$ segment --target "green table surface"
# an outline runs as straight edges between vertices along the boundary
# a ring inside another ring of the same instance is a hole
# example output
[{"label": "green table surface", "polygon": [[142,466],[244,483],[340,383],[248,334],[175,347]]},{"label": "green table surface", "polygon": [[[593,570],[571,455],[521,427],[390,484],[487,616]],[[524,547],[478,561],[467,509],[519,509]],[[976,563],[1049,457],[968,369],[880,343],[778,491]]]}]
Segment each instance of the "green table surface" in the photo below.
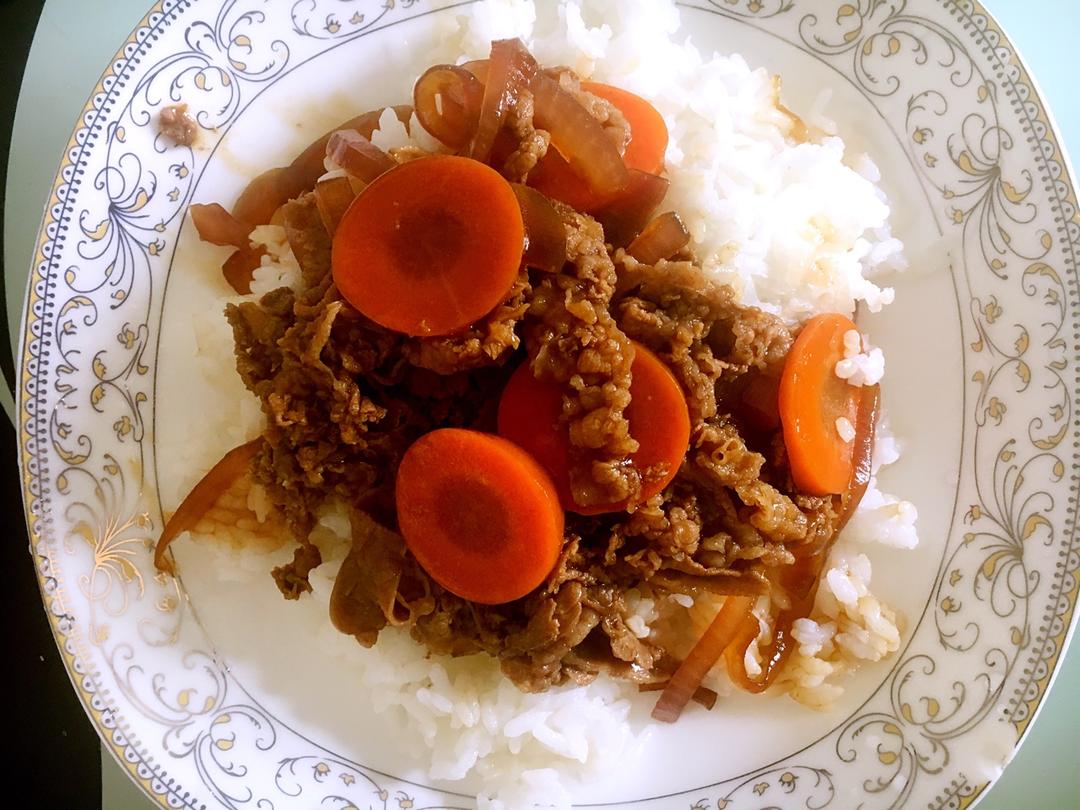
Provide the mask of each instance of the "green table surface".
[{"label": "green table surface", "polygon": [[[17,350],[26,280],[41,215],[63,150],[79,113],[105,66],[147,9],[150,0],[47,0],[27,63],[11,144],[4,229],[7,304],[13,353]],[[1059,671],[1054,686],[1020,752],[980,805],[987,810],[1080,808],[1080,699],[1080,651],[1072,649]],[[998,19],[1036,76],[1071,154],[1080,157],[1080,96],[1075,85],[1077,36],[1080,32],[1080,3],[1073,0],[984,0],[984,4]],[[102,807],[108,810],[144,810],[151,806],[105,753],[103,757]],[[11,406],[0,399],[6,410]]]}]

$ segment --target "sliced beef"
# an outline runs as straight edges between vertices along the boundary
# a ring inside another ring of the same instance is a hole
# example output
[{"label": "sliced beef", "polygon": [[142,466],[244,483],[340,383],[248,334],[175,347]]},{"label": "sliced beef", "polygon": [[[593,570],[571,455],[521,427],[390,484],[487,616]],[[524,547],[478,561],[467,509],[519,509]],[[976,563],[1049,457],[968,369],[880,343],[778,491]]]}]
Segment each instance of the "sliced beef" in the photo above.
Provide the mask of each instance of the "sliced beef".
[{"label": "sliced beef", "polygon": [[752,370],[763,371],[783,362],[793,338],[780,319],[755,308],[738,305],[730,287],[709,281],[699,269],[689,261],[662,261],[654,266],[642,265],[620,251],[620,291],[613,308],[620,328],[628,335],[656,352],[668,365],[679,380],[687,396],[692,424],[698,426],[718,413],[718,385],[720,395],[737,379]]},{"label": "sliced beef", "polygon": [[403,346],[403,356],[412,365],[445,375],[491,365],[503,365],[520,345],[519,326],[528,308],[528,298],[531,292],[528,274],[523,269],[505,301],[479,321],[457,334],[438,337],[417,337],[408,339]]},{"label": "sliced beef", "polygon": [[641,475],[626,459],[638,449],[624,412],[629,403],[633,347],[612,316],[609,305],[616,288],[616,271],[604,244],[602,228],[591,218],[559,204],[558,209],[566,225],[568,262],[563,272],[547,275],[535,286],[526,321],[526,343],[535,377],[560,383],[565,389],[562,417],[568,426],[572,449],[570,479],[574,501],[583,506],[633,499],[641,489]]},{"label": "sliced beef", "polygon": [[188,106],[185,102],[164,107],[158,114],[158,124],[159,132],[171,140],[177,145],[190,147],[195,144],[198,136],[199,128],[198,122],[187,112]]},{"label": "sliced beef", "polygon": [[[647,266],[608,247],[601,226],[591,217],[555,203],[566,234],[566,263],[559,273],[522,272],[503,304],[460,333],[436,338],[406,338],[368,320],[339,296],[331,274],[331,242],[310,192],[284,205],[281,221],[303,274],[297,291],[284,288],[228,308],[240,378],[259,397],[266,419],[265,442],[253,469],[298,539],[293,560],[272,573],[287,599],[310,590],[309,575],[322,557],[308,537],[318,511],[330,498],[349,506],[353,538],[331,594],[331,618],[338,629],[370,647],[389,626],[401,626],[434,655],[490,654],[520,689],[537,692],[561,683],[586,683],[603,670],[640,683],[663,682],[678,663],[631,619],[627,595],[635,588],[663,594],[763,594],[778,568],[793,564],[797,547],[831,536],[837,524],[836,499],[798,496],[792,483],[780,432],[766,421],[750,432],[734,412],[744,389],[757,377],[776,379],[793,337],[778,317],[737,303],[731,289],[710,281],[688,256]],[[494,430],[497,399],[515,362],[526,358],[534,376],[562,386],[562,417],[571,443],[571,489],[579,505],[635,501],[643,481],[630,459],[639,446],[626,416],[632,378],[633,339],[650,348],[672,369],[687,397],[693,427],[690,447],[676,476],[663,492],[625,512],[593,516],[568,513],[562,552],[547,580],[531,594],[502,606],[471,603],[445,590],[424,572],[397,531],[394,482],[401,456],[416,438],[438,427]],[[533,125],[532,98],[524,92],[508,115],[492,163],[511,179],[524,180],[549,147],[548,135]],[[589,109],[621,150],[629,140],[627,121],[609,102],[586,92],[571,71],[559,70],[557,79]]]}]

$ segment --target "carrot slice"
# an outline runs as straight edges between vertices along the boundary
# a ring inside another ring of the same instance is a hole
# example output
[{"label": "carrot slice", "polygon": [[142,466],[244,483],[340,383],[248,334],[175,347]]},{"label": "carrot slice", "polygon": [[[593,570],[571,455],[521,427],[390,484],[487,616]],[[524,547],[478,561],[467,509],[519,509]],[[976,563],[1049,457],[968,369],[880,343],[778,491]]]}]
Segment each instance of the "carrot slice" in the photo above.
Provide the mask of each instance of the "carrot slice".
[{"label": "carrot slice", "polygon": [[444,588],[470,601],[485,604],[501,604],[524,596],[542,583],[556,563],[563,539],[564,518],[553,483],[541,466],[522,449],[499,436],[450,427],[423,435],[405,453],[396,478],[396,501],[399,526],[408,547],[422,567]]},{"label": "carrot slice", "polygon": [[[668,139],[668,132],[662,116],[643,98],[617,87],[600,83],[584,82],[582,88],[609,101],[622,112],[630,125],[631,137],[622,158],[627,170],[636,170],[650,174],[658,174],[663,168]],[[603,205],[607,199],[594,193],[582,177],[556,149],[550,149],[529,175],[529,184],[549,197],[560,201],[580,211],[591,211]]]},{"label": "carrot slice", "polygon": [[658,174],[663,168],[669,135],[664,119],[652,105],[640,96],[618,87],[596,82],[583,82],[582,88],[592,94],[605,99],[615,106],[625,117],[630,127],[631,137],[622,156],[627,169],[637,169],[652,174]]},{"label": "carrot slice", "polygon": [[505,299],[518,274],[524,248],[524,227],[521,211],[511,185],[492,168],[464,157],[439,155],[415,159],[381,175],[358,196],[339,223],[333,242],[332,275],[342,295],[360,312],[385,327],[410,335],[444,335],[475,322]]},{"label": "carrot slice", "polygon": [[815,316],[803,327],[787,357],[780,383],[778,402],[785,444],[794,483],[800,491],[815,495],[837,494],[845,491],[851,478],[853,445],[840,437],[836,424],[840,416],[855,424],[859,390],[836,375],[835,366],[844,356],[844,333],[857,329],[851,320],[842,315],[833,313]]},{"label": "carrot slice", "polygon": [[229,489],[250,467],[252,461],[262,446],[264,440],[260,437],[228,451],[191,490],[165,525],[155,548],[154,564],[159,571],[174,573],[173,562],[164,555],[172,541],[180,534],[193,528],[206,513],[218,500],[222,493]]},{"label": "carrot slice", "polygon": [[[643,501],[662,491],[676,475],[689,445],[690,423],[686,401],[678,382],[659,358],[642,345],[634,343],[635,357],[632,367],[631,400],[625,412],[630,425],[631,434],[641,445],[631,459],[632,463],[642,472],[644,479],[639,501]],[[597,514],[624,510],[632,504],[626,502],[585,506],[578,505],[572,497],[570,483],[571,448],[567,426],[560,421],[563,389],[558,383],[537,380],[526,362],[514,372],[502,393],[497,417],[499,433],[527,450],[551,475],[564,508],[580,514]]]}]

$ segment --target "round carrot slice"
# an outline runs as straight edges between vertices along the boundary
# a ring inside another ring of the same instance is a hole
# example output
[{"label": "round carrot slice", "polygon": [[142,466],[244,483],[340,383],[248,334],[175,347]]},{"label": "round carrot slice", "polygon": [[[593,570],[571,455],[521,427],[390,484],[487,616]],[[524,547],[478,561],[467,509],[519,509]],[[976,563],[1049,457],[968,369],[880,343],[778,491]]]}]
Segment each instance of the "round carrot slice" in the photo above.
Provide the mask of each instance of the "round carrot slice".
[{"label": "round carrot slice", "polygon": [[[678,382],[661,360],[644,346],[634,342],[635,357],[632,367],[631,400],[626,412],[631,434],[641,445],[630,460],[644,476],[640,502],[662,491],[677,474],[689,445],[690,423],[686,401]],[[564,508],[580,514],[597,514],[624,510],[632,504],[625,502],[582,507],[573,500],[570,484],[571,448],[567,426],[560,423],[563,388],[556,383],[537,380],[527,362],[517,369],[508,382],[500,398],[498,417],[498,433],[526,449],[550,474]]]},{"label": "round carrot slice", "polygon": [[801,492],[816,495],[838,494],[845,491],[851,479],[853,445],[840,437],[836,421],[842,417],[855,425],[859,391],[835,374],[836,363],[844,357],[844,335],[857,326],[844,315],[832,313],[817,316],[808,321],[797,337],[787,357],[779,387],[778,403],[785,444],[794,483]]},{"label": "round carrot slice", "polygon": [[562,406],[563,387],[554,382],[537,380],[533,375],[529,362],[520,365],[510,377],[501,394],[497,414],[497,432],[526,450],[550,475],[563,508],[572,511],[579,509],[571,497],[569,473],[570,461],[570,445],[567,427],[559,423]]},{"label": "round carrot slice", "polygon": [[664,119],[652,104],[636,94],[615,86],[593,82],[583,82],[583,89],[610,102],[624,115],[630,125],[631,137],[622,156],[627,169],[636,169],[652,174],[658,174],[663,168],[669,135]]},{"label": "round carrot slice", "polygon": [[433,579],[459,597],[483,604],[501,604],[524,596],[540,585],[555,566],[562,544],[564,517],[553,483],[543,468],[521,448],[501,437],[469,430],[449,428],[426,433],[411,446],[404,456],[396,478],[396,501],[399,526],[410,551]]},{"label": "round carrot slice", "polygon": [[448,334],[475,322],[505,299],[520,268],[524,246],[524,229],[521,212],[512,188],[494,169],[473,160],[455,156],[431,156],[410,161],[381,175],[356,198],[343,217],[334,236],[332,256],[333,279],[344,298],[359,311],[381,325],[405,334],[423,336]]}]

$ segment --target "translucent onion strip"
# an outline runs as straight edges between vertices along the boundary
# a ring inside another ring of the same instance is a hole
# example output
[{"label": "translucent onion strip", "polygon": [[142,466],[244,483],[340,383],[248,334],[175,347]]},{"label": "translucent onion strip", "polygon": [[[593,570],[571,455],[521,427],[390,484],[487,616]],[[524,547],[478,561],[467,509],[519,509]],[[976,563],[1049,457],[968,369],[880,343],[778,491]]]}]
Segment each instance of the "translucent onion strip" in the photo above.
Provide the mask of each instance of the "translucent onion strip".
[{"label": "translucent onion strip", "polygon": [[633,258],[644,264],[653,265],[676,254],[686,246],[690,239],[690,234],[682,220],[677,213],[669,211],[654,217],[628,246],[627,251]]},{"label": "translucent onion strip", "polygon": [[414,101],[417,119],[427,132],[452,149],[458,150],[468,146],[476,131],[484,95],[484,86],[473,73],[463,67],[447,65],[437,65],[428,69],[419,79],[414,87]]}]

